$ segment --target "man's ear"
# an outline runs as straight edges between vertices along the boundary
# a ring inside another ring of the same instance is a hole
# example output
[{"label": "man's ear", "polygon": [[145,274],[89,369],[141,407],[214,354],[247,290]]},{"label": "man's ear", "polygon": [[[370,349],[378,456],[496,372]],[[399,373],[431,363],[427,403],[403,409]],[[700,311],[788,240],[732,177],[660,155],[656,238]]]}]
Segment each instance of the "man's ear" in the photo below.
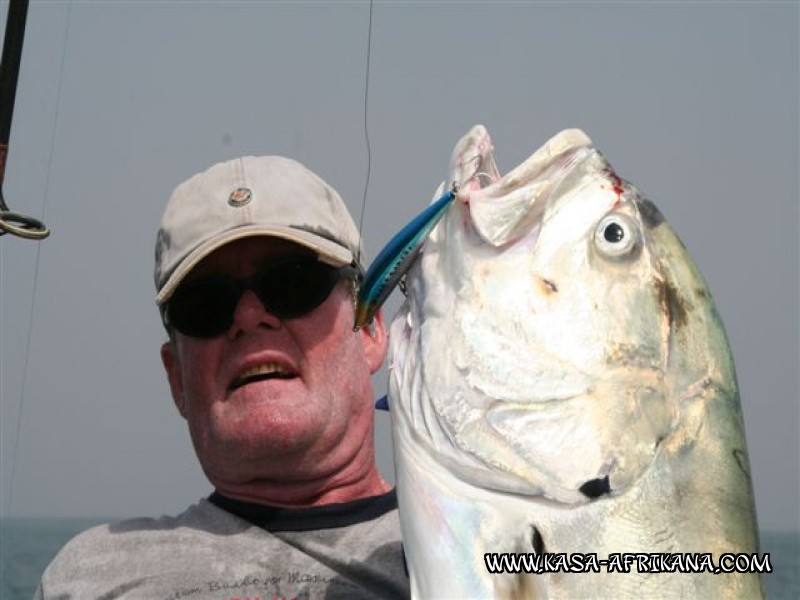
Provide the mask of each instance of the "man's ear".
[{"label": "man's ear", "polygon": [[376,314],[371,323],[363,326],[359,331],[363,341],[367,360],[370,370],[372,374],[379,370],[385,358],[388,347],[388,339],[385,327],[383,310],[381,309]]},{"label": "man's ear", "polygon": [[186,408],[183,390],[179,357],[175,346],[173,342],[169,341],[163,344],[161,348],[161,358],[166,372],[174,403],[182,416],[186,419]]}]

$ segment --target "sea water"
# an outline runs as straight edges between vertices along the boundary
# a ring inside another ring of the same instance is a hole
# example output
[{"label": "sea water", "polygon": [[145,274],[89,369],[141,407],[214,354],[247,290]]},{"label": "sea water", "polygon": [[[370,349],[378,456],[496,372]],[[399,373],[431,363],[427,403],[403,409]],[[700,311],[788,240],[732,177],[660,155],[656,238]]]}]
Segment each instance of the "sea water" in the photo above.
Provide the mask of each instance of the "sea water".
[{"label": "sea water", "polygon": [[[75,534],[103,521],[98,519],[7,519],[0,522],[0,600],[31,600],[44,569],[63,544]],[[773,572],[764,576],[767,590],[767,597],[773,600],[797,600],[800,596],[800,532],[761,532],[762,545],[761,552],[769,553]]]}]

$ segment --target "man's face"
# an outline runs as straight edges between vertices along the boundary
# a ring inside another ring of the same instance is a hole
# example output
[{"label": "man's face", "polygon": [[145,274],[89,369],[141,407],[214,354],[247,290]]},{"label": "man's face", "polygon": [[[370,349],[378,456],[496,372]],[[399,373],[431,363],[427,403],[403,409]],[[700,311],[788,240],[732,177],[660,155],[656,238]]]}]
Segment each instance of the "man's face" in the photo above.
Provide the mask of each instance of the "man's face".
[{"label": "man's face", "polygon": [[[218,490],[242,497],[259,495],[251,489],[266,482],[296,481],[300,485],[323,478],[345,477],[354,464],[373,460],[373,393],[369,376],[380,367],[387,349],[382,320],[377,320],[372,334],[366,328],[352,332],[354,313],[349,281],[340,281],[326,300],[309,314],[284,321],[267,311],[252,291],[245,291],[237,305],[231,329],[211,339],[192,338],[176,332],[174,342],[163,344],[162,355],[176,406],[188,422],[192,440],[205,473]],[[247,277],[275,260],[310,252],[299,246],[276,238],[252,237],[233,242],[214,252],[195,268],[189,278],[213,274]],[[278,376],[263,377],[263,372],[277,369]]]}]

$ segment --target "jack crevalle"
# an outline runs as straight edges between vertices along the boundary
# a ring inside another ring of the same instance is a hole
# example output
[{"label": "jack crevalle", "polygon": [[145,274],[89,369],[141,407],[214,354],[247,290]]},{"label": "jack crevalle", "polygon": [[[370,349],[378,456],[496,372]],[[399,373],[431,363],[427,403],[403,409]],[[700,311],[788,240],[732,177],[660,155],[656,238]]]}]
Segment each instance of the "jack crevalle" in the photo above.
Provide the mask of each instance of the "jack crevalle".
[{"label": "jack crevalle", "polygon": [[[576,566],[575,552],[604,561],[629,553],[712,560],[704,568],[715,567],[724,553],[758,553],[756,519],[740,403],[731,352],[709,292],[692,259],[656,207],[631,184],[620,179],[582,131],[563,130],[512,172],[500,177],[487,131],[477,125],[455,146],[448,180],[462,185],[406,276],[407,297],[391,326],[390,402],[401,521],[413,598],[750,598],[764,595],[759,574],[652,572],[655,563]],[[537,573],[490,573],[486,555],[564,556],[575,573],[554,562]]]}]

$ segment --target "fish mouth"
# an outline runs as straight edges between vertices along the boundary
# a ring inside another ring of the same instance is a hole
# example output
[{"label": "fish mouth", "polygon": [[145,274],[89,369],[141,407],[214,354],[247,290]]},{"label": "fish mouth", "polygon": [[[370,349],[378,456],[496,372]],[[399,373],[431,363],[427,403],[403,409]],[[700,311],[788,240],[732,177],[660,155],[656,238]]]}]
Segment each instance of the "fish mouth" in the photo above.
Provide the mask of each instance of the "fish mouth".
[{"label": "fish mouth", "polygon": [[458,144],[451,160],[451,177],[454,182],[463,182],[459,189],[458,197],[468,208],[475,230],[484,242],[496,247],[502,246],[523,236],[542,220],[547,206],[560,182],[581,162],[592,153],[592,142],[586,134],[577,129],[565,130],[554,137],[516,168],[501,176],[494,159],[493,148],[488,134],[482,126],[476,126]]},{"label": "fish mouth", "polygon": [[592,141],[585,133],[578,129],[568,129],[557,134],[519,165],[504,175],[500,175],[494,162],[493,147],[488,144],[488,155],[482,156],[481,164],[490,163],[495,174],[491,179],[490,185],[480,185],[486,195],[497,198],[545,180],[552,180],[573,167],[592,148]]},{"label": "fish mouth", "polygon": [[278,363],[272,362],[268,362],[252,366],[242,371],[233,381],[229,387],[229,391],[234,391],[246,385],[257,382],[276,379],[281,380],[287,380],[295,378],[299,375],[292,369]]}]

